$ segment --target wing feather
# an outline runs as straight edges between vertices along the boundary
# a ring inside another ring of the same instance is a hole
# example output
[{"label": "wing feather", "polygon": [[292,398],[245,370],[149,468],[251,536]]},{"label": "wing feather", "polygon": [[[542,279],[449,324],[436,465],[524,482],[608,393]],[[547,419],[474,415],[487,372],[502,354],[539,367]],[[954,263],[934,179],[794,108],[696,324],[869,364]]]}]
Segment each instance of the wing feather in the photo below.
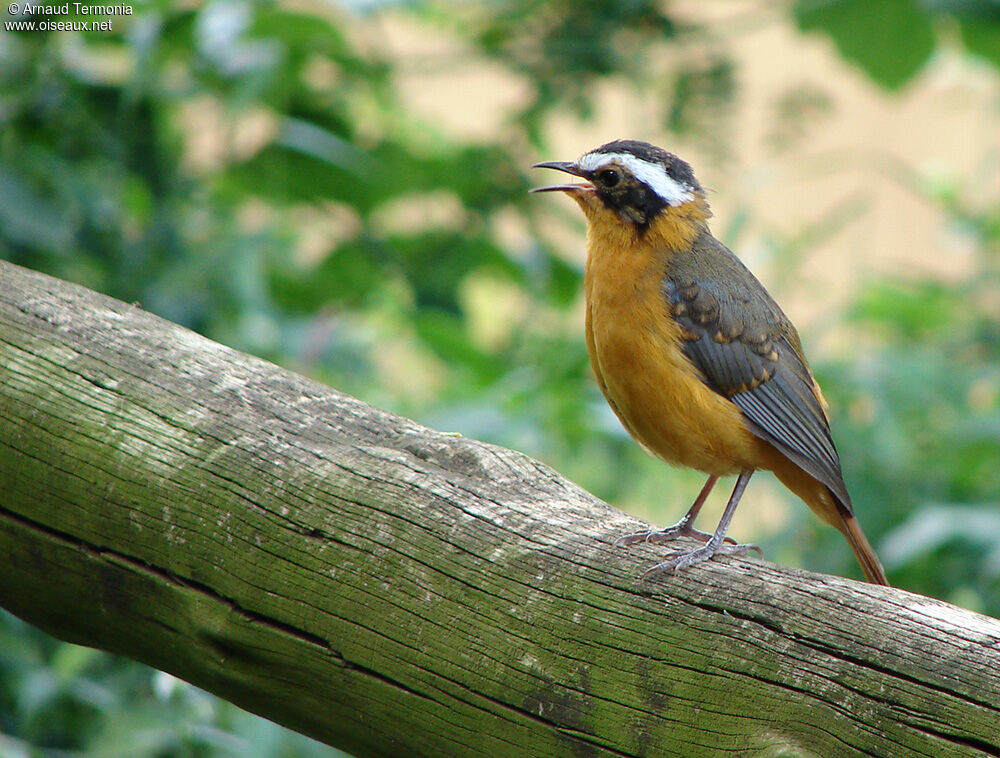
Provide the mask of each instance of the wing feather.
[{"label": "wing feather", "polygon": [[809,474],[828,486],[849,513],[853,508],[842,477],[840,462],[821,400],[815,389],[813,376],[797,348],[799,341],[794,328],[759,283],[731,253],[723,248],[728,256],[727,265],[741,268],[763,295],[754,301],[756,308],[748,308],[747,292],[734,292],[729,283],[736,279],[745,285],[746,277],[701,277],[668,273],[663,285],[663,291],[673,316],[681,327],[683,338],[682,349],[698,370],[707,386],[737,404],[754,434],[772,444]]}]

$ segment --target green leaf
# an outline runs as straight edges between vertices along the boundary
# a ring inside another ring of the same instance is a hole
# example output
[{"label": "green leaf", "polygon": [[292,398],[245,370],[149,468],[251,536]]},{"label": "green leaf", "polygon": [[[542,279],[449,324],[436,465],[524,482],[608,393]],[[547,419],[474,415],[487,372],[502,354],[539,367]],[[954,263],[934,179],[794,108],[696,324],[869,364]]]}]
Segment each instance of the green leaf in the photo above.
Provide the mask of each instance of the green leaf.
[{"label": "green leaf", "polygon": [[245,162],[231,166],[224,176],[223,187],[232,198],[240,198],[265,188],[271,202],[287,204],[328,199],[351,204],[368,209],[371,205],[369,185],[345,167],[336,165],[327,158],[273,143]]},{"label": "green leaf", "polygon": [[998,6],[997,15],[989,17],[976,17],[959,20],[959,26],[962,39],[968,51],[973,54],[983,58],[996,67],[1000,68],[1000,6]]},{"label": "green leaf", "polygon": [[797,0],[793,13],[802,31],[821,31],[830,36],[842,57],[858,65],[868,76],[882,87],[892,90],[898,89],[916,75],[933,54],[935,42],[929,17],[914,0]]}]

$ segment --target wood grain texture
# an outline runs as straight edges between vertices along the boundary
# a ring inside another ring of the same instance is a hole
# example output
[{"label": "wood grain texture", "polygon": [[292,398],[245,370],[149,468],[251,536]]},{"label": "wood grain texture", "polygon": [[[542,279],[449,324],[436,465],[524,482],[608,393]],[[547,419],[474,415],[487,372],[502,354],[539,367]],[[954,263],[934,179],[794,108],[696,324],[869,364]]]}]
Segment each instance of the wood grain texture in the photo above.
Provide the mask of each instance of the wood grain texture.
[{"label": "wood grain texture", "polygon": [[24,269],[0,262],[0,605],[64,639],[121,653],[180,676],[259,714],[361,756],[928,756],[1000,756],[1000,622],[916,594],[786,569],[752,559],[707,563],[680,575],[645,581],[638,578],[656,549],[613,550],[611,542],[641,525],[518,452],[441,434],[381,411],[261,360],[235,352],[133,307]]}]

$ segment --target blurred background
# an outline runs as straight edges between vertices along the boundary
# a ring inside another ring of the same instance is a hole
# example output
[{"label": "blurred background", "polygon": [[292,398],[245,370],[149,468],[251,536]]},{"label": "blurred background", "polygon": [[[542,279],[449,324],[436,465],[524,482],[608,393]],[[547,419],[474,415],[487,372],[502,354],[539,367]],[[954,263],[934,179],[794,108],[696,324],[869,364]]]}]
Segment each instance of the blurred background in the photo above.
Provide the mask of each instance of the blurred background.
[{"label": "blurred background", "polygon": [[[227,345],[264,357],[428,426],[526,451],[622,509],[663,526],[679,518],[704,479],[650,459],[622,431],[592,381],[584,345],[581,285],[585,231],[580,213],[566,197],[527,195],[529,187],[552,179],[527,168],[538,160],[571,159],[611,138],[630,137],[658,143],[691,161],[715,208],[714,230],[760,277],[798,326],[830,405],[833,427],[859,517],[895,585],[1000,617],[1000,4],[994,0],[813,0],[763,1],[537,0],[378,2],[189,0],[135,4],[108,32],[0,32],[0,257],[132,302]],[[139,664],[57,641],[0,611],[0,756],[331,756],[339,754]],[[756,476],[730,533],[761,545],[770,561],[859,578],[848,544],[765,474]],[[702,519],[713,527],[729,488],[721,486]]]}]

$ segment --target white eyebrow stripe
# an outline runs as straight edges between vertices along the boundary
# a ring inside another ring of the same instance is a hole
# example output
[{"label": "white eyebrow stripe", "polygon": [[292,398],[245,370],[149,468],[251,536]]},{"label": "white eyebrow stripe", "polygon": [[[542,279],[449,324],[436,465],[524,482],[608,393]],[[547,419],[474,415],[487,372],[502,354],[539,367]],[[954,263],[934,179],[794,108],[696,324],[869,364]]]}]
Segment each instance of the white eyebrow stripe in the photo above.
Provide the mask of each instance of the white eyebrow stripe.
[{"label": "white eyebrow stripe", "polygon": [[646,184],[670,206],[678,206],[694,199],[694,189],[689,184],[680,182],[668,176],[662,165],[652,163],[639,158],[629,153],[610,153],[592,152],[583,156],[576,164],[585,171],[594,171],[612,162],[617,162],[639,180]]}]

